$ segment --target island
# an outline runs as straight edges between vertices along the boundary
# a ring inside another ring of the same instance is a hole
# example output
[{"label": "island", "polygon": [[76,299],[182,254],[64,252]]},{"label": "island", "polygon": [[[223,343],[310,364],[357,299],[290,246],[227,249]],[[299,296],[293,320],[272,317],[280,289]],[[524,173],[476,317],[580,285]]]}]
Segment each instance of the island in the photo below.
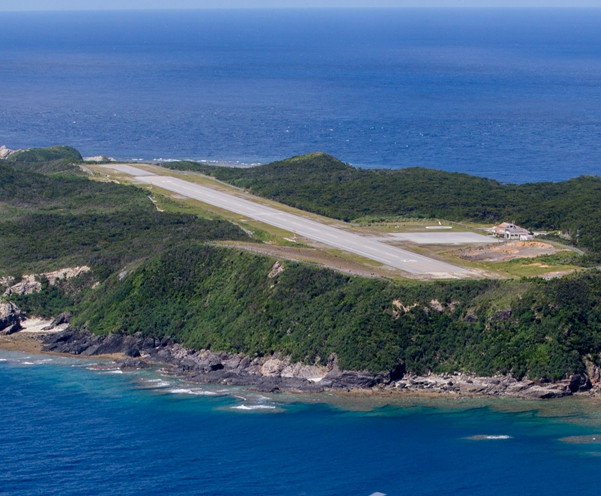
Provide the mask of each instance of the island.
[{"label": "island", "polygon": [[[558,183],[508,185],[487,179],[426,169],[366,170],[354,168],[324,153],[315,153],[251,168],[216,167],[192,162],[135,165],[136,174],[101,157],[86,162],[73,148],[61,146],[4,153],[0,165],[0,324],[0,346],[32,345],[31,323],[46,319],[38,330],[40,350],[88,356],[118,354],[121,367],[141,367],[163,363],[171,372],[195,381],[251,385],[264,391],[337,391],[358,394],[395,394],[498,395],[535,398],[598,394],[601,389],[601,284],[599,234],[601,178],[591,176]],[[397,265],[358,249],[350,250],[290,224],[290,220],[303,218],[313,228],[316,224],[378,249],[402,254],[407,263]],[[168,186],[176,181],[220,192],[225,204],[187,194]],[[493,236],[493,227],[505,222],[524,227],[532,239],[503,239]],[[261,206],[260,216],[232,207],[238,200]],[[412,270],[411,260],[424,258],[434,262],[434,270]],[[268,219],[286,213],[287,225]]]}]

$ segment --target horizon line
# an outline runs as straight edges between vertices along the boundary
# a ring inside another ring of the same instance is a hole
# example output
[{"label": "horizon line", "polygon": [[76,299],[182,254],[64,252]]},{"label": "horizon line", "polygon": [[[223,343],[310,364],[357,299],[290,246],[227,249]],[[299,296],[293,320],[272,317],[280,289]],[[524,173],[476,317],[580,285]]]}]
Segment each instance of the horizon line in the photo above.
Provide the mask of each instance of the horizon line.
[{"label": "horizon line", "polygon": [[146,11],[192,11],[215,10],[333,10],[483,10],[596,10],[601,10],[601,5],[597,6],[582,5],[578,6],[543,6],[521,5],[505,6],[457,5],[451,6],[431,5],[429,6],[310,6],[305,7],[299,6],[290,7],[286,6],[231,7],[158,7],[90,8],[42,9],[4,9],[0,7],[0,12],[12,12],[16,13],[37,12],[120,12],[133,11],[137,12]]}]

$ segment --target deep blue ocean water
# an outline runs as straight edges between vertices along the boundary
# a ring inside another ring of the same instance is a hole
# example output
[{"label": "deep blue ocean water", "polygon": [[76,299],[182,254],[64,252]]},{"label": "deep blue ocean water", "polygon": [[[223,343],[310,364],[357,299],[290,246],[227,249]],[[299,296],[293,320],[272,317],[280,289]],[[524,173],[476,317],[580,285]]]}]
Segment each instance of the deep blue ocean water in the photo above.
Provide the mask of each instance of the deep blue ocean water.
[{"label": "deep blue ocean water", "polygon": [[[92,360],[30,355],[0,350],[0,451],[2,455],[0,495],[135,495],[139,494],[274,495],[369,495],[379,492],[389,495],[438,495],[442,494],[535,495],[596,494],[601,480],[601,444],[590,436],[601,440],[601,413],[598,405],[575,400],[531,403],[506,400],[405,401],[397,405],[382,406],[370,401],[321,395],[307,396],[263,395],[239,388],[191,385],[151,370],[119,373],[100,361],[105,370],[94,370]],[[573,436],[586,436],[588,443],[565,442]]]},{"label": "deep blue ocean water", "polygon": [[105,154],[123,159],[185,158],[244,163],[260,163],[315,151],[326,151],[355,166],[394,168],[420,166],[492,177],[505,182],[556,181],[584,174],[601,175],[601,10],[480,9],[438,10],[288,10],[38,13],[0,13],[0,143],[12,148],[70,143],[87,155]]},{"label": "deep blue ocean water", "polygon": [[[12,148],[69,143],[86,155],[105,154],[124,159],[186,158],[255,164],[321,149],[359,167],[396,167],[421,166],[469,173],[511,182],[561,180],[584,174],[601,175],[601,11],[404,10],[400,11],[236,11],[117,13],[0,13],[0,143]],[[394,405],[325,396],[265,396],[242,389],[190,385],[157,373],[90,370],[91,361],[0,352],[0,495],[159,494],[281,495],[460,494],[516,495],[595,494],[601,482],[601,444],[564,442],[565,437],[601,435],[601,405],[575,400],[533,403],[506,400],[404,401]]]}]

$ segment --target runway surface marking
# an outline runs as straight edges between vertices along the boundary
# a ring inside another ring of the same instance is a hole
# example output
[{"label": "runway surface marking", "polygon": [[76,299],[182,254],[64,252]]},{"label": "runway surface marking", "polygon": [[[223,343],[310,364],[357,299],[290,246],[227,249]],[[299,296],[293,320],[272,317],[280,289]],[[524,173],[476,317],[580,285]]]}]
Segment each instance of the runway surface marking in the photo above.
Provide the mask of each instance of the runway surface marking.
[{"label": "runway surface marking", "polygon": [[330,226],[264,205],[204,186],[170,176],[156,175],[128,164],[111,164],[101,166],[134,176],[137,183],[154,185],[167,190],[268,224],[338,249],[356,254],[415,275],[426,275],[442,278],[456,278],[469,277],[473,274],[470,270],[424,256],[334,227]]}]

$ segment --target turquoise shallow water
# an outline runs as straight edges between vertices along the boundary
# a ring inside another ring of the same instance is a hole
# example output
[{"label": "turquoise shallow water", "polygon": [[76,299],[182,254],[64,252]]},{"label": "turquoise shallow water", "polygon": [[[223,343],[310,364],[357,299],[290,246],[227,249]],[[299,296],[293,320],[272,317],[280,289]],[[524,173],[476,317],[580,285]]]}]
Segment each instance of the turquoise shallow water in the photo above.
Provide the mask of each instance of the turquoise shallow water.
[{"label": "turquoise shallow water", "polygon": [[239,388],[192,385],[154,371],[119,372],[93,369],[94,361],[0,351],[0,447],[4,464],[0,476],[0,494],[144,494],[369,495],[375,492],[389,494],[565,494],[596,490],[601,480],[601,446],[592,438],[601,433],[601,420],[597,404],[575,400],[544,403],[472,400],[404,400],[395,405],[325,395],[309,396],[263,395]]},{"label": "turquoise shallow water", "polygon": [[[0,14],[0,143],[13,148],[66,143],[89,155],[103,153],[122,158],[184,158],[246,162],[267,161],[320,149],[361,167],[424,166],[491,177],[510,182],[554,180],[601,172],[601,105],[601,40],[598,11],[463,11],[459,14],[442,11],[363,11],[215,12]],[[403,400],[394,405],[334,396],[266,396],[242,389],[190,385],[155,372],[120,372],[90,369],[91,361],[0,352],[0,495],[158,494],[283,495],[456,494],[523,495],[597,493],[601,478],[601,447],[594,438],[601,433],[600,404],[575,400],[534,403],[502,400]]]}]

